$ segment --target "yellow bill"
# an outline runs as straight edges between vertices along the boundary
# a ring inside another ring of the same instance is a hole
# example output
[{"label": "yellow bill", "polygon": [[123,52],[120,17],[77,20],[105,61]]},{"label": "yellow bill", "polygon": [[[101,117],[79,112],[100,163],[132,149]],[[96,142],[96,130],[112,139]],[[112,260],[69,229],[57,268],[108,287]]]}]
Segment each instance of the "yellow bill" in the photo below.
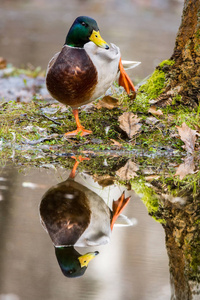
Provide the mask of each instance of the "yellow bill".
[{"label": "yellow bill", "polygon": [[83,255],[79,257],[78,258],[79,261],[82,269],[82,267],[87,267],[89,262],[97,255],[100,253],[97,251],[94,252],[90,252]]},{"label": "yellow bill", "polygon": [[99,47],[106,49],[109,49],[109,45],[104,41],[100,35],[99,31],[96,31],[94,29],[89,39]]}]

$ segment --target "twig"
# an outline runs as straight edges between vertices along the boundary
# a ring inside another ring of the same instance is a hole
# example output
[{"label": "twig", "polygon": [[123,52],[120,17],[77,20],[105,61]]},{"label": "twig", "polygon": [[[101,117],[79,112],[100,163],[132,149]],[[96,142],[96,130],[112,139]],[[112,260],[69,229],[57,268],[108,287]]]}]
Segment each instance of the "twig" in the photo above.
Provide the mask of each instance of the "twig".
[{"label": "twig", "polygon": [[56,121],[53,119],[49,117],[44,114],[40,114],[40,116],[44,117],[56,124],[61,126],[62,124],[61,123]]}]

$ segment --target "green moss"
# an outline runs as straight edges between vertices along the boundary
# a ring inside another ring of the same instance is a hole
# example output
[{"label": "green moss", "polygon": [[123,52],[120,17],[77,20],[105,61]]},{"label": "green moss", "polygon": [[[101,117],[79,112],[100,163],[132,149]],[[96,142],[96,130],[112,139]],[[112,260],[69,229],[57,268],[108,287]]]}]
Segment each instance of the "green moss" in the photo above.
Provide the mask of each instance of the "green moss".
[{"label": "green moss", "polygon": [[139,91],[145,93],[148,99],[156,99],[162,92],[165,85],[166,77],[166,72],[165,70],[166,66],[171,66],[175,63],[174,62],[173,60],[164,60],[164,61],[160,63],[146,83],[140,87]]},{"label": "green moss", "polygon": [[138,93],[136,98],[130,105],[130,99],[129,102],[129,106],[128,110],[133,112],[134,113],[139,113],[137,112],[144,113],[148,113],[148,111],[150,107],[149,101],[148,97],[144,94],[142,93]]},{"label": "green moss", "polygon": [[[10,69],[8,69],[8,72],[4,74],[4,77],[16,76],[15,77],[22,75],[20,74],[26,75],[26,76],[35,78],[39,76],[43,76],[45,75],[45,71],[40,68],[39,66],[35,68],[34,67],[22,68],[16,68],[11,65],[9,65]],[[24,79],[24,83],[26,86],[26,79]]]},{"label": "green moss", "polygon": [[190,241],[188,243],[187,239],[187,235],[184,242],[185,243],[184,252],[187,264],[187,270],[190,280],[198,280],[196,281],[200,282],[200,275],[199,271],[200,263],[200,247],[199,236],[200,235],[196,234],[196,239],[195,237]]},{"label": "green moss", "polygon": [[200,38],[200,29],[197,29],[195,34],[197,38]]},{"label": "green moss", "polygon": [[[4,103],[0,103],[0,139],[2,144],[8,148],[15,143],[15,147],[23,149],[22,154],[25,154],[29,146],[28,141],[40,140],[44,137],[56,134],[57,137],[34,144],[33,149],[38,148],[43,154],[48,145],[51,149],[50,156],[53,152],[53,146],[59,146],[59,151],[54,151],[60,155],[69,152],[93,151],[96,153],[104,151],[105,155],[110,151],[116,150],[128,152],[131,156],[135,152],[137,157],[142,153],[151,157],[159,157],[169,150],[172,152],[177,151],[180,156],[186,151],[182,149],[183,143],[181,139],[177,139],[177,130],[176,125],[180,126],[184,122],[194,130],[200,122],[200,104],[197,110],[186,109],[180,105],[177,107],[172,105],[162,108],[163,116],[153,116],[157,121],[153,123],[149,120],[152,116],[149,112],[149,95],[144,92],[139,92],[134,100],[130,98],[124,93],[119,94],[119,92],[113,95],[119,101],[119,106],[112,109],[103,108],[97,109],[95,105],[89,110],[85,111],[80,109],[79,117],[82,125],[86,128],[92,130],[93,134],[86,137],[77,136],[76,138],[68,139],[64,138],[64,133],[76,129],[76,124],[71,109],[61,112],[59,104],[53,104],[56,113],[48,113],[48,107],[51,109],[52,104],[47,101],[39,99],[35,95],[31,102],[25,104],[12,102]],[[119,123],[118,118],[126,111],[131,111],[139,117],[141,126],[140,131],[130,140],[124,132],[119,127]],[[165,77],[166,73],[174,62],[172,61],[164,61],[159,66],[156,71]],[[113,146],[112,138],[121,145],[120,150],[117,146]],[[200,144],[200,138],[197,136],[196,149]],[[25,127],[32,126],[30,131]],[[151,78],[157,78],[154,73]],[[181,97],[177,95],[175,101]],[[151,83],[148,88],[151,92]],[[4,147],[3,150],[8,151]]]},{"label": "green moss", "polygon": [[181,102],[182,96],[178,94],[172,98],[172,105],[174,105],[178,102]]},{"label": "green moss", "polygon": [[175,62],[174,60],[166,60],[162,61],[159,65],[159,67],[163,68],[163,67],[167,65],[168,66],[173,66]]},{"label": "green moss", "polygon": [[158,214],[160,205],[159,204],[159,198],[155,192],[150,186],[147,182],[140,177],[140,179],[137,178],[130,181],[131,187],[140,197],[141,195],[141,199],[145,205],[147,209],[149,214],[157,221],[160,223],[165,223],[165,220],[160,218],[159,218]]}]

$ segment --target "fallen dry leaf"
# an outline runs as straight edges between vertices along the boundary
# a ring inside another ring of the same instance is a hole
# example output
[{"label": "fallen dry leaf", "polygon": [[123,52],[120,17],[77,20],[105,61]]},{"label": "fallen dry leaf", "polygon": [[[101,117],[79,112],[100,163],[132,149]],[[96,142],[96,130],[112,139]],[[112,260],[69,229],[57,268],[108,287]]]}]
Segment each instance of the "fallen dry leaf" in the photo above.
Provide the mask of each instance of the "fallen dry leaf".
[{"label": "fallen dry leaf", "polygon": [[146,176],[145,178],[147,181],[158,180],[160,177],[160,175],[148,175],[150,176]]},{"label": "fallen dry leaf", "polygon": [[6,59],[5,59],[2,57],[0,57],[0,69],[2,69],[6,68],[7,64]]},{"label": "fallen dry leaf", "polygon": [[145,121],[145,123],[150,125],[154,125],[160,121],[155,117],[151,116],[152,117],[147,117]]},{"label": "fallen dry leaf", "polygon": [[137,134],[141,126],[141,125],[137,123],[139,122],[141,118],[138,118],[138,116],[133,114],[134,113],[128,112],[124,112],[118,119],[118,120],[120,124],[120,128],[126,132],[129,138],[131,138],[136,134]]},{"label": "fallen dry leaf", "polygon": [[180,176],[180,180],[182,180],[185,176],[189,174],[193,174],[194,172],[195,167],[194,160],[193,156],[189,155],[184,159],[184,162],[178,166],[178,167],[176,171],[175,176]]},{"label": "fallen dry leaf", "polygon": [[184,122],[181,127],[177,126],[176,126],[177,128],[182,141],[185,143],[185,148],[188,153],[193,153],[194,151],[195,144],[197,132],[196,130],[193,130],[187,126],[185,122]]},{"label": "fallen dry leaf", "polygon": [[136,171],[140,170],[139,169],[137,165],[129,159],[125,165],[117,171],[116,170],[116,175],[120,177],[120,179],[125,180],[130,180],[130,179],[135,177],[136,175],[137,177]]},{"label": "fallen dry leaf", "polygon": [[163,112],[159,109],[157,110],[156,106],[151,106],[149,110],[147,111],[153,114],[158,116],[163,115]]},{"label": "fallen dry leaf", "polygon": [[122,144],[121,144],[115,140],[113,139],[109,139],[114,143],[111,145],[116,146],[119,148],[123,147],[122,146]]},{"label": "fallen dry leaf", "polygon": [[98,101],[97,106],[96,104],[97,109],[100,109],[104,107],[104,108],[113,109],[115,107],[119,107],[119,103],[118,99],[115,98],[110,96],[104,96],[103,99]]}]

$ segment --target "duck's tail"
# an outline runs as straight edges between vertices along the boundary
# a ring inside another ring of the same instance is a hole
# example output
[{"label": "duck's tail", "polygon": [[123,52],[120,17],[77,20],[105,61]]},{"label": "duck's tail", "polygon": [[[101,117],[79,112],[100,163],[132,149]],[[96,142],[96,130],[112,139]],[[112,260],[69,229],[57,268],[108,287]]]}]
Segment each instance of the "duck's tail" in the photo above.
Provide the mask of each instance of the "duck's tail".
[{"label": "duck's tail", "polygon": [[123,192],[119,199],[115,201],[113,201],[112,207],[113,215],[111,221],[111,230],[113,230],[114,225],[116,221],[120,214],[126,206],[130,200],[131,197],[130,196],[126,198],[125,197],[125,193]]},{"label": "duck's tail", "polygon": [[127,73],[126,73],[122,64],[122,61],[120,57],[119,66],[120,74],[119,78],[119,82],[118,82],[120,86],[124,87],[124,88],[126,91],[128,95],[129,95],[131,91],[134,93],[135,93],[135,88],[132,82]]}]

